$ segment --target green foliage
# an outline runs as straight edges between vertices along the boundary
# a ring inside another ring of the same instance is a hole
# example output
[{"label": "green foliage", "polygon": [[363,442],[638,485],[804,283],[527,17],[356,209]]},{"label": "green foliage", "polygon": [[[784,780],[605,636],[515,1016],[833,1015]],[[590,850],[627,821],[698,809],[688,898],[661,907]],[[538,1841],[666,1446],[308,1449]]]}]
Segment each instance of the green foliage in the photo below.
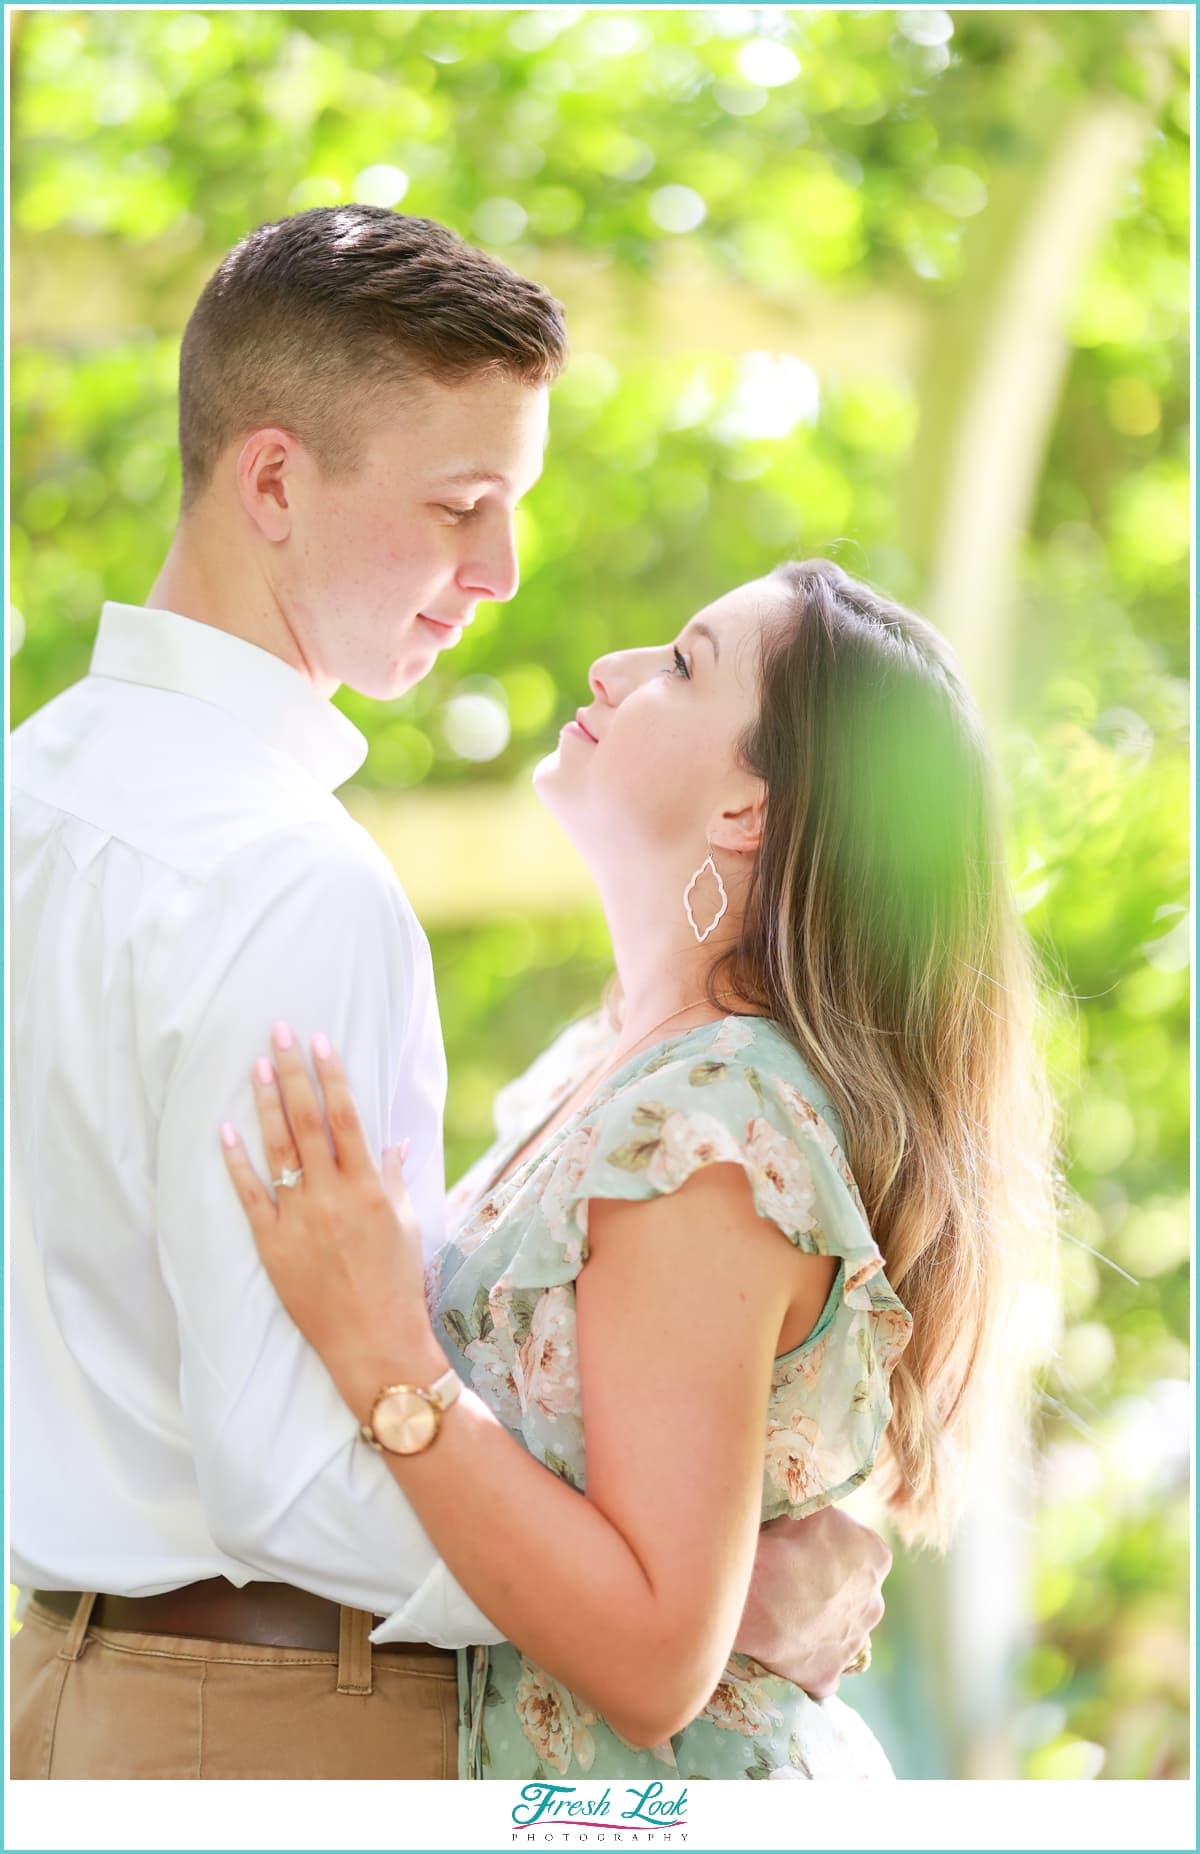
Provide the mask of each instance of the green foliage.
[{"label": "green foliage", "polygon": [[[142,599],[168,542],[179,496],[173,397],[179,334],[194,297],[225,249],[255,224],[305,206],[361,198],[440,218],[554,288],[566,302],[577,351],[553,399],[551,463],[522,516],[523,589],[511,608],[484,607],[463,642],[405,702],[379,708],[344,690],[337,699],[373,742],[363,780],[382,790],[521,780],[583,694],[588,663],[604,650],[664,638],[698,605],[785,556],[826,552],[920,606],[923,562],[903,515],[907,472],[939,355],[929,346],[1006,174],[1042,157],[1030,128],[1108,98],[1143,112],[1143,153],[1071,307],[1069,365],[1021,555],[1021,598],[1012,637],[1012,726],[1003,740],[1015,873],[1030,927],[1057,965],[1075,1009],[1054,1050],[1078,1205],[1064,1242],[1069,1322],[1044,1408],[1045,1496],[1037,1533],[1039,1631],[1021,1724],[1030,1776],[1182,1776],[1187,1768],[1186,1466],[1164,1444],[1187,1371],[1188,1127],[1187,1022],[1188,68],[1170,10],[913,12],[715,8],[648,13],[560,7],[515,11],[46,12],[13,16],[13,721],[85,672],[101,598]],[[452,1177],[487,1143],[491,1096],[601,989],[608,951],[600,920],[519,913],[433,934],[452,1081],[447,1153]],[[506,708],[510,740],[481,770],[446,737],[446,701],[465,686]],[[854,345],[838,335],[843,316],[870,332]]]}]

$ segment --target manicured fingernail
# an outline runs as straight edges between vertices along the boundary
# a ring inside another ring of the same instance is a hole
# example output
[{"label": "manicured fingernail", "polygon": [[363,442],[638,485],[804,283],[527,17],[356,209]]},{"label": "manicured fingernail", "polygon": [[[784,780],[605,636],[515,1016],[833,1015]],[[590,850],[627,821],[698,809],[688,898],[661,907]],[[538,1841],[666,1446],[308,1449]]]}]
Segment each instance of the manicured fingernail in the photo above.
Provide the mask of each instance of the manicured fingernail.
[{"label": "manicured fingernail", "polygon": [[261,1057],[256,1060],[255,1067],[255,1075],[259,1082],[265,1085],[269,1085],[273,1077],[272,1065],[265,1057]]},{"label": "manicured fingernail", "polygon": [[328,1059],[332,1053],[331,1045],[327,1036],[319,1032],[314,1034],[312,1041],[315,1055],[321,1059]]},{"label": "manicured fingernail", "polygon": [[274,1024],[273,1029],[273,1036],[277,1047],[283,1050],[288,1050],[293,1047],[294,1039],[290,1028],[286,1022],[281,1021]]},{"label": "manicured fingernail", "polygon": [[226,1122],[221,1124],[220,1130],[223,1143],[228,1149],[236,1146],[238,1137],[234,1128],[231,1123]]},{"label": "manicured fingernail", "polygon": [[399,1145],[398,1150],[399,1160],[402,1165],[406,1163],[411,1147],[411,1143],[410,1139],[406,1138]]}]

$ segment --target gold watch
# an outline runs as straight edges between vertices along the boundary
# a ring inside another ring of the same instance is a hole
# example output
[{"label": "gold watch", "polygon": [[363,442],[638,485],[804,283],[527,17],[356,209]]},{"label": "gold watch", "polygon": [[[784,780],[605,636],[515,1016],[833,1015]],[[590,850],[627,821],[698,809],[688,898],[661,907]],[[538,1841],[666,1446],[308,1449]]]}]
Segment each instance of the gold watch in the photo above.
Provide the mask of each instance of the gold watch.
[{"label": "gold watch", "polygon": [[437,1437],[443,1415],[457,1398],[462,1388],[462,1382],[455,1370],[449,1367],[429,1388],[396,1383],[382,1388],[374,1401],[367,1422],[359,1427],[361,1439],[377,1451],[411,1455],[427,1449]]}]

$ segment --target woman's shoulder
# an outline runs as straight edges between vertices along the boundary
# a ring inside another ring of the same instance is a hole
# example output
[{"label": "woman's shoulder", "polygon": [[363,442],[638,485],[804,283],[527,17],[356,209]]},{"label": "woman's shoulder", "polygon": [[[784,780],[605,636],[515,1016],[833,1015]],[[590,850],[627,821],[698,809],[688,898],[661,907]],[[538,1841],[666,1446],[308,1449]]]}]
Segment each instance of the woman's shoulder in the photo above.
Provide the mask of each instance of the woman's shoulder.
[{"label": "woman's shoulder", "polygon": [[804,1130],[826,1138],[839,1147],[845,1136],[843,1121],[828,1092],[781,1025],[767,1016],[729,1015],[646,1052],[642,1061],[635,1057],[618,1076],[612,1102],[627,1105],[647,1094],[668,1095],[695,1108],[737,1114],[753,1105],[781,1108]]},{"label": "woman's shoulder", "polygon": [[846,1297],[892,1299],[880,1275],[884,1263],[843,1145],[843,1122],[827,1092],[780,1025],[764,1017],[731,1017],[697,1028],[618,1071],[609,1095],[599,1101],[558,1156],[576,1198],[589,1195],[646,1198],[679,1189],[694,1173],[716,1163],[738,1163],[747,1174],[758,1215],[776,1223],[800,1249],[844,1256]]},{"label": "woman's shoulder", "polygon": [[699,1026],[630,1058],[548,1153],[510,1206],[530,1224],[506,1275],[521,1286],[574,1278],[587,1256],[589,1205],[596,1200],[643,1202],[676,1192],[710,1166],[732,1164],[744,1171],[757,1216],[774,1224],[800,1251],[842,1257],[841,1304],[881,1321],[909,1324],[911,1319],[886,1280],[883,1258],[840,1140],[840,1121],[826,1092],[780,1026],[762,1018],[728,1017]]}]

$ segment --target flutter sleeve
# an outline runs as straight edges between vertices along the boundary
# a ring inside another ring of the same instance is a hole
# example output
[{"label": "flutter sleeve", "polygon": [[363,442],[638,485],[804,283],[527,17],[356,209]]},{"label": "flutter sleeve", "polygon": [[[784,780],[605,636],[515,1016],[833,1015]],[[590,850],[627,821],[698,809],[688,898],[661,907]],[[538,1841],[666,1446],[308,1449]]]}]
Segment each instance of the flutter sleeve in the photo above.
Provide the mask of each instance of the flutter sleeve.
[{"label": "flutter sleeve", "polygon": [[893,1366],[912,1334],[912,1317],[892,1289],[852,1174],[826,1114],[818,1110],[812,1091],[748,1058],[752,1050],[723,1055],[717,1047],[640,1070],[564,1141],[536,1179],[539,1204],[505,1270],[504,1288],[517,1293],[563,1287],[575,1279],[587,1258],[589,1205],[597,1198],[640,1202],[673,1192],[704,1166],[732,1162],[744,1170],[757,1212],[800,1251],[838,1257],[841,1264],[825,1313],[803,1345],[778,1358],[768,1416],[764,1517],[814,1510],[867,1479],[891,1411],[888,1383]]}]

